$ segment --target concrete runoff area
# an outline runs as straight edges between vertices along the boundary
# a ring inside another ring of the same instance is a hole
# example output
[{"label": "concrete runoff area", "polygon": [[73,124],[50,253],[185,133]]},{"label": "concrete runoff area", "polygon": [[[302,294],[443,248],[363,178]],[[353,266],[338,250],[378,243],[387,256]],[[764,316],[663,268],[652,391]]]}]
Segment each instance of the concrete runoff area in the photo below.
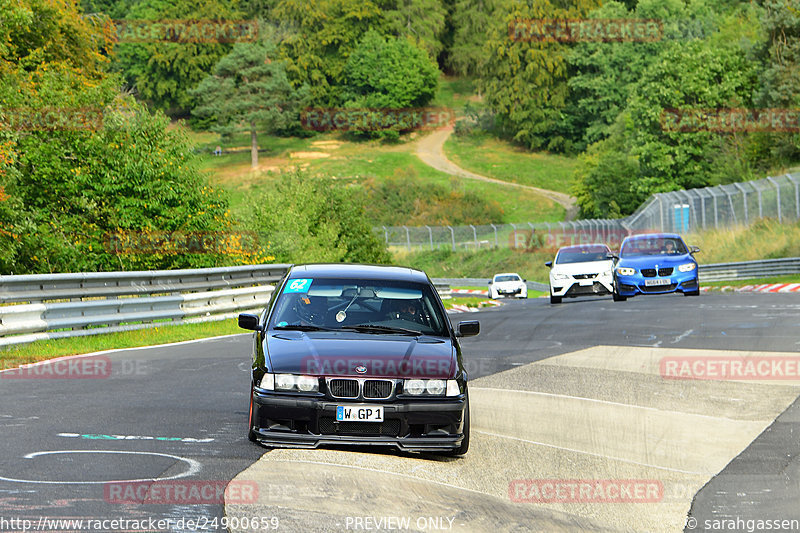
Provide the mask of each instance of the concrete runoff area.
[{"label": "concrete runoff area", "polygon": [[[798,397],[800,381],[781,379],[744,380],[664,378],[664,361],[711,358],[718,361],[797,358],[797,354],[600,346],[542,360],[469,382],[472,432],[470,452],[462,458],[447,458],[429,454],[410,454],[378,448],[323,448],[315,450],[274,449],[234,479],[259,482],[258,504],[225,506],[227,517],[240,517],[242,526],[248,517],[276,517],[292,531],[398,530],[419,531],[683,531],[694,495],[771,424]],[[257,530],[249,527],[231,527],[232,532]],[[618,500],[621,488],[627,499]]]}]

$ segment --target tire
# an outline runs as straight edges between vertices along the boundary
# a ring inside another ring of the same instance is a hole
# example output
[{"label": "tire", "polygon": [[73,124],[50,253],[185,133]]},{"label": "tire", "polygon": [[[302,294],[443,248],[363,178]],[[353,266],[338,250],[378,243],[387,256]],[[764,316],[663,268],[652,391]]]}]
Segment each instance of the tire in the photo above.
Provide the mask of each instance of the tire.
[{"label": "tire", "polygon": [[699,296],[700,294],[699,288],[698,290],[689,292],[683,292],[684,296]]},{"label": "tire", "polygon": [[445,455],[450,456],[461,456],[466,454],[469,448],[470,432],[470,423],[469,402],[468,393],[467,395],[467,403],[464,416],[463,437],[461,445],[458,448],[445,452]]},{"label": "tire", "polygon": [[627,297],[619,294],[616,281],[615,281],[613,285],[613,289],[612,296],[613,301],[616,302],[626,301]]},{"label": "tire", "polygon": [[562,297],[558,296],[553,296],[551,292],[550,297],[550,303],[553,304],[560,304],[562,301]]},{"label": "tire", "polygon": [[250,405],[249,414],[248,437],[249,442],[258,442],[257,433],[253,429],[254,424],[253,421],[253,394],[251,390]]}]

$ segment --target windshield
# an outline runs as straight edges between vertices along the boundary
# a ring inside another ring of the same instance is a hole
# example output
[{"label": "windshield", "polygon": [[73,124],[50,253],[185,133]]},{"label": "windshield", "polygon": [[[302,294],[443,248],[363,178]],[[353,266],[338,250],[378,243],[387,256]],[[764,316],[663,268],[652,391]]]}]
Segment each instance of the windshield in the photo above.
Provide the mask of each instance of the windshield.
[{"label": "windshield", "polygon": [[495,282],[499,282],[518,281],[521,279],[518,275],[499,275],[495,277]]},{"label": "windshield", "polygon": [[641,238],[628,240],[624,242],[621,250],[620,257],[648,256],[653,255],[683,255],[689,252],[681,239],[670,237],[653,237],[651,238]]},{"label": "windshield", "polygon": [[562,249],[558,254],[556,260],[556,264],[565,264],[600,261],[608,260],[608,250],[602,246],[584,246],[575,248]]},{"label": "windshield", "polygon": [[347,330],[378,334],[391,333],[448,336],[447,319],[440,310],[430,285],[390,280],[312,279],[292,279],[285,284],[276,304],[270,322],[270,329]]}]

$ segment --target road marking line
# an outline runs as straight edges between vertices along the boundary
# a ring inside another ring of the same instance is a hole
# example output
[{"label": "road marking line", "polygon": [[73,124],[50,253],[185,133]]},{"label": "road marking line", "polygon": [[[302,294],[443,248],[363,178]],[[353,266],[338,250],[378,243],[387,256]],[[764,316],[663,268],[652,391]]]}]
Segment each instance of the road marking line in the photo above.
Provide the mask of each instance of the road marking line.
[{"label": "road marking line", "polygon": [[[544,396],[577,400],[628,408],[652,411],[665,414],[672,414],[682,416],[687,416],[740,423],[745,422],[770,422],[772,421],[754,421],[734,419],[726,417],[707,415],[681,411],[665,410],[653,407],[649,407],[597,399],[567,395],[534,391],[528,391],[509,389],[482,387],[472,387],[471,390],[482,390],[498,392],[508,392]],[[561,365],[546,365],[549,366],[563,366]]]},{"label": "road marking line", "polygon": [[700,472],[684,470],[644,463],[622,458],[585,451],[556,445],[499,434],[476,429],[475,432],[506,439],[514,440],[556,449],[619,461],[640,466],[680,473],[698,475],[713,475],[718,472]]},{"label": "road marking line", "polygon": [[98,450],[56,450],[54,451],[48,451],[34,452],[22,457],[26,459],[32,459],[44,455],[69,454],[86,454],[90,453],[103,454],[151,455],[171,458],[177,461],[185,462],[189,465],[189,469],[185,472],[168,477],[162,478],[129,479],[125,480],[85,481],[56,481],[34,480],[19,479],[0,476],[0,481],[6,481],[22,483],[45,484],[67,484],[71,485],[86,484],[131,483],[153,481],[163,481],[177,479],[191,476],[198,473],[203,468],[198,461],[170,454],[154,452],[130,451]]}]

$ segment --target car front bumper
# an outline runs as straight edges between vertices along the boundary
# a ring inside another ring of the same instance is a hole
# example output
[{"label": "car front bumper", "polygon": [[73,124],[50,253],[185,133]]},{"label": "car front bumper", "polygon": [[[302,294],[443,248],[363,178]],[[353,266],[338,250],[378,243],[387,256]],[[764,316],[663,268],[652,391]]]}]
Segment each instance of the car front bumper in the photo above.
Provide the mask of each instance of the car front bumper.
[{"label": "car front bumper", "polygon": [[[328,444],[367,445],[391,446],[408,451],[448,451],[458,448],[462,444],[464,415],[466,400],[464,395],[451,399],[370,401],[336,400],[325,398],[293,397],[287,394],[276,394],[255,390],[253,394],[253,430],[258,441],[265,445],[274,447],[312,448]],[[336,408],[340,405],[368,405],[382,405],[384,409],[384,422],[335,422]]]},{"label": "car front bumper", "polygon": [[613,290],[612,281],[610,277],[599,277],[589,279],[577,279],[555,280],[550,280],[551,294],[557,297],[571,297],[597,295],[599,296],[612,294]]},{"label": "car front bumper", "polygon": [[[623,296],[634,296],[640,294],[667,294],[677,292],[695,292],[699,290],[699,284],[696,268],[694,271],[685,273],[675,273],[667,278],[647,278],[640,275],[628,276],[617,275],[618,293]],[[654,279],[668,279],[670,283],[666,285],[650,286],[646,285],[646,280],[652,280]]]}]

